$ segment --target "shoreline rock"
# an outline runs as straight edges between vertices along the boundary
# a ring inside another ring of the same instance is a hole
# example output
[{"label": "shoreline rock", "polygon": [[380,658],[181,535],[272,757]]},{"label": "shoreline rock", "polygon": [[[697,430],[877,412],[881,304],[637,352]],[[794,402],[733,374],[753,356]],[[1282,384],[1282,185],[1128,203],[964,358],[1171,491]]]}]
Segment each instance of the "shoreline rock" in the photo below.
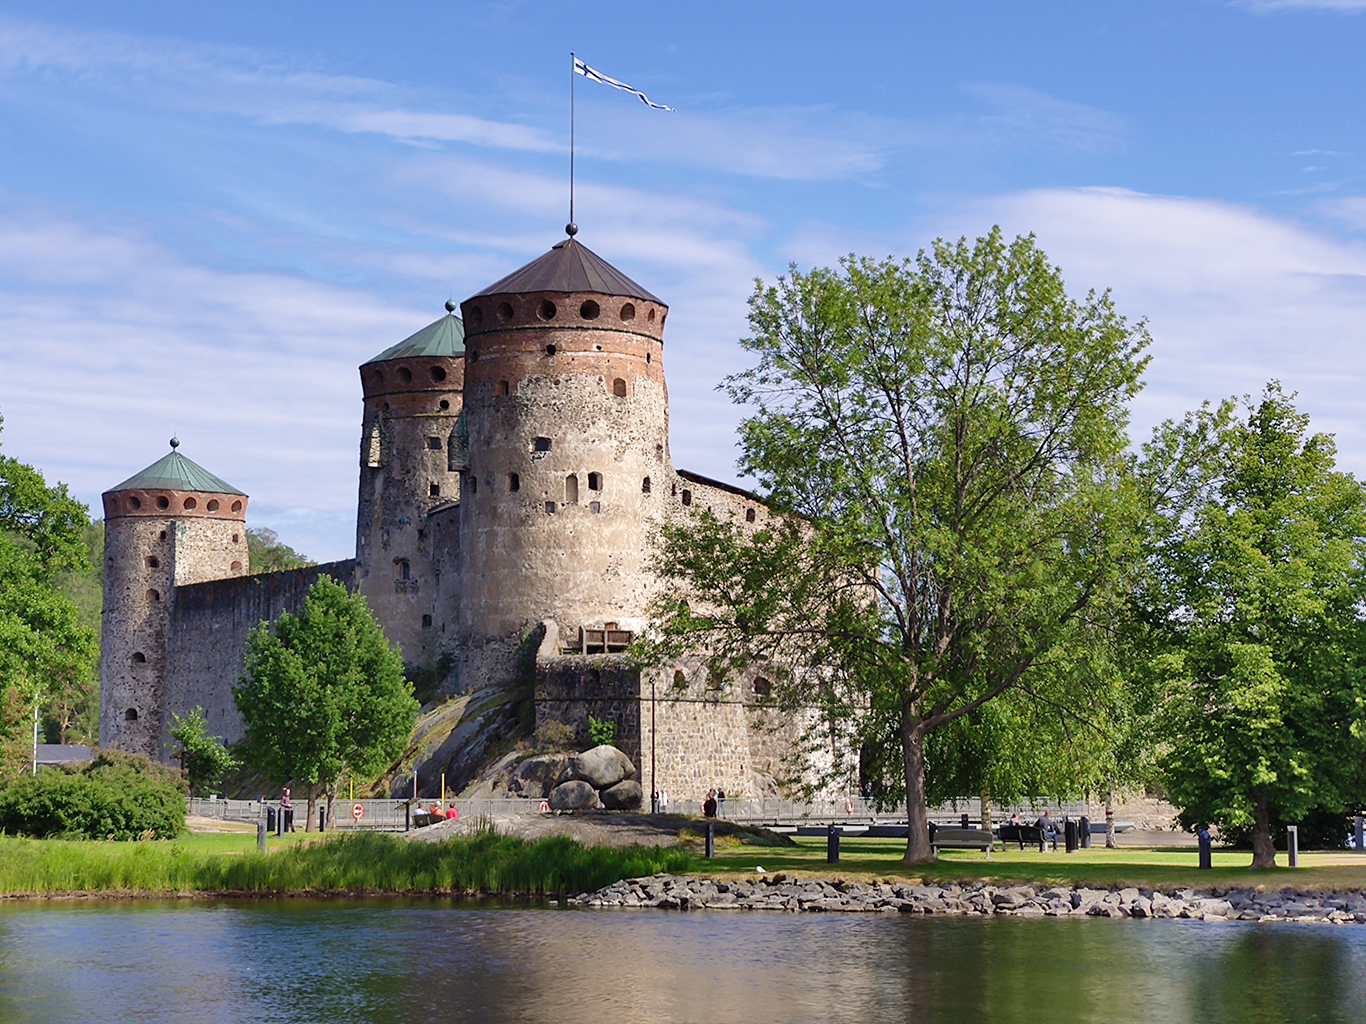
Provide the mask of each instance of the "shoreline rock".
[{"label": "shoreline rock", "polygon": [[1310,893],[1287,890],[1260,892],[1250,889],[1200,891],[1184,888],[1168,892],[1130,887],[1115,890],[1062,886],[1051,887],[1028,885],[998,886],[987,883],[914,884],[898,882],[853,883],[838,879],[793,879],[781,873],[737,881],[724,881],[664,874],[620,881],[597,891],[567,898],[567,905],[595,907],[648,907],[679,910],[710,909],[801,912],[900,913],[975,916],[1154,918],[1232,921],[1366,924],[1366,894],[1359,892]]}]

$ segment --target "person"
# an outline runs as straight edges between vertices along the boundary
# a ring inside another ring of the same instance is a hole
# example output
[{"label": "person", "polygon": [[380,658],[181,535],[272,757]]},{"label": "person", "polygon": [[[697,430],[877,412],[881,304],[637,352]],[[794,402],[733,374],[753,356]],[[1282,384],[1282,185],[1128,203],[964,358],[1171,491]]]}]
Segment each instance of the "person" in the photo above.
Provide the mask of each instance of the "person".
[{"label": "person", "polygon": [[458,812],[454,804],[452,803],[448,805],[445,815],[445,820],[458,820]]},{"label": "person", "polygon": [[660,813],[667,813],[668,803],[668,795],[666,790],[660,790]]},{"label": "person", "polygon": [[726,795],[724,789],[718,787],[717,792],[717,816],[724,818]]},{"label": "person", "polygon": [[284,818],[280,829],[285,832],[294,832],[293,819],[293,807],[290,787],[283,787],[280,799],[280,812]]},{"label": "person", "polygon": [[702,806],[704,816],[708,818],[715,818],[717,811],[717,807],[716,794],[715,790],[709,790]]},{"label": "person", "polygon": [[1041,831],[1045,841],[1051,841],[1053,850],[1056,851],[1057,845],[1057,833],[1055,824],[1051,818],[1046,808],[1042,815],[1037,819],[1035,824]]},{"label": "person", "polygon": [[1014,812],[1011,817],[1009,823],[1014,826],[1018,826],[1022,824],[1020,816],[1018,812]]}]

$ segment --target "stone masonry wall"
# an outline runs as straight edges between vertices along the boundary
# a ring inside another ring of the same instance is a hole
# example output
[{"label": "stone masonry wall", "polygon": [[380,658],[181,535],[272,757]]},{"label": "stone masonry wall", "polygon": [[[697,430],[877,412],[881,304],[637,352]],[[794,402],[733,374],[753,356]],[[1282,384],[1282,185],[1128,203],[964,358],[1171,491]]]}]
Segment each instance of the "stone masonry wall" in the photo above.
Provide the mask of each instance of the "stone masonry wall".
[{"label": "stone masonry wall", "polygon": [[165,760],[172,712],[184,716],[197,705],[204,708],[209,733],[235,743],[244,733],[230,690],[242,673],[247,635],[259,623],[299,609],[313,584],[322,576],[330,576],[349,588],[355,587],[355,560],[347,560],[311,567],[193,584],[175,589],[170,615],[164,709],[159,756]]}]

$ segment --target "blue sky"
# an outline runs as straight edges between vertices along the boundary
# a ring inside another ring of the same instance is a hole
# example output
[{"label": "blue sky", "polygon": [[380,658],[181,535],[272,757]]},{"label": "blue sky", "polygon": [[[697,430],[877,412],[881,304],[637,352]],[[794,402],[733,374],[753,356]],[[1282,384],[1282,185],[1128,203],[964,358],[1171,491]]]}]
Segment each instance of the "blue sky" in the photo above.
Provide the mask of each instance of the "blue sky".
[{"label": "blue sky", "polygon": [[352,554],[360,405],[356,366],[557,241],[567,216],[569,51],[678,110],[664,114],[606,87],[578,80],[579,238],[671,304],[666,350],[677,464],[733,480],[735,410],[713,389],[722,376],[744,366],[745,301],[756,278],[832,262],[844,253],[911,255],[934,237],[1034,231],[1076,292],[1109,286],[1126,316],[1149,319],[1155,341],[1147,388],[1134,407],[1135,436],[1207,399],[1256,391],[1277,376],[1321,429],[1337,433],[1343,467],[1366,473],[1362,403],[1366,294],[1366,0],[1188,0],[1170,3],[404,3],[81,3],[0,1],[0,405],[5,453],[38,465],[96,508],[99,492],[159,457],[176,431],[188,455],[252,495],[249,517],[319,560]]}]

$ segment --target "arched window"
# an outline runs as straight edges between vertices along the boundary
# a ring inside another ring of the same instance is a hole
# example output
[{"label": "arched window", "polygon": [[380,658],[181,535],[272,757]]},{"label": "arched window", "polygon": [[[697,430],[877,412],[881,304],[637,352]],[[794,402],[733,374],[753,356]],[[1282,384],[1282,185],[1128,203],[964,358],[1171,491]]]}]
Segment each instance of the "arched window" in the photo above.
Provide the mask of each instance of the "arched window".
[{"label": "arched window", "polygon": [[617,397],[625,397],[627,394],[627,388],[625,380],[621,378],[616,378],[613,382],[613,394]]},{"label": "arched window", "polygon": [[147,556],[145,559],[145,567],[154,569],[159,567],[159,560],[154,556]]},{"label": "arched window", "polygon": [[218,511],[220,503],[217,499],[212,499],[206,504],[207,511],[212,512]]},{"label": "arched window", "polygon": [[410,562],[406,559],[398,559],[397,563],[400,579],[405,580],[410,579]]},{"label": "arched window", "polygon": [[160,602],[161,596],[157,590],[153,589],[149,589],[146,593],[146,599],[150,602]]},{"label": "arched window", "polygon": [[138,711],[134,708],[128,708],[125,713],[125,720],[131,722],[136,722],[138,719]]},{"label": "arched window", "polygon": [[690,490],[684,489],[682,493],[681,501],[684,506],[690,506],[692,502],[692,495]]},{"label": "arched window", "polygon": [[565,485],[565,497],[564,499],[566,504],[577,504],[579,497],[579,482],[576,475],[572,474],[566,478]]},{"label": "arched window", "polygon": [[602,490],[602,474],[591,471],[588,475],[588,489],[598,491]]},{"label": "arched window", "polygon": [[754,522],[756,518],[756,514],[753,508],[746,509],[746,517],[745,515],[746,522]]},{"label": "arched window", "polygon": [[237,560],[231,561],[230,571],[237,573],[242,571],[243,567],[243,563]]},{"label": "arched window", "polygon": [[133,653],[131,660],[135,664],[145,664],[146,660],[145,653],[138,651]]},{"label": "arched window", "polygon": [[762,698],[770,696],[772,691],[772,684],[767,678],[759,677],[754,680],[753,687],[754,696]]},{"label": "arched window", "polygon": [[647,494],[651,492],[651,478],[647,476],[643,478],[641,489],[642,493]]}]

